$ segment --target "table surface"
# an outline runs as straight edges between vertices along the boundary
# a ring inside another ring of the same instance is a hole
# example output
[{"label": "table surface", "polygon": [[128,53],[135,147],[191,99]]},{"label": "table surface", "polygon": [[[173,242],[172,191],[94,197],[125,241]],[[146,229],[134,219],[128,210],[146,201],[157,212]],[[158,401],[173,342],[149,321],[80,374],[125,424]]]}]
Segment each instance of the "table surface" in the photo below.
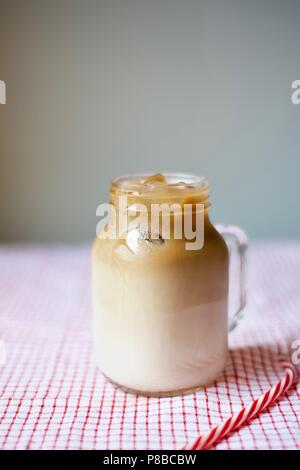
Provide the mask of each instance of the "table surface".
[{"label": "table surface", "polygon": [[[249,301],[243,321],[230,336],[230,352],[227,367],[217,382],[211,386],[189,396],[168,398],[147,398],[126,394],[110,385],[95,367],[92,359],[90,285],[90,246],[24,246],[0,245],[0,339],[6,350],[6,363],[0,367],[0,449],[180,449],[184,444],[241,408],[277,382],[283,374],[278,358],[279,353],[285,352],[294,339],[300,339],[300,242],[259,242],[250,246],[248,283]],[[217,445],[216,449],[295,449],[300,447],[300,388],[298,384],[280,401],[249,424]]]}]

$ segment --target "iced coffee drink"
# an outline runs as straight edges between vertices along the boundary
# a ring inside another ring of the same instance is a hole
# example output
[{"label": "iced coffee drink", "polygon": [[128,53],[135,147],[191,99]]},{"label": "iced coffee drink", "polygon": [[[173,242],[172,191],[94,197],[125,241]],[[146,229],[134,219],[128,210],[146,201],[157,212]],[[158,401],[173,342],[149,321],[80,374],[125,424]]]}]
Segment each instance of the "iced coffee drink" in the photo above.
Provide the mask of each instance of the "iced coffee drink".
[{"label": "iced coffee drink", "polygon": [[[209,220],[209,196],[207,181],[202,177],[157,174],[148,176],[136,176],[120,178],[113,181],[110,190],[111,205],[118,209],[119,197],[125,195],[128,199],[127,215],[128,219],[128,228],[116,237],[97,237],[93,245],[92,262],[93,317],[93,331],[96,362],[103,373],[114,383],[132,391],[150,395],[174,394],[194,389],[210,383],[224,368],[227,352],[228,257],[228,251],[225,241]],[[203,212],[203,243],[199,249],[186,249],[186,238],[174,238],[174,224],[182,216],[172,212],[170,238],[164,238],[158,227],[154,230],[142,224],[131,212],[136,207],[150,208],[153,203],[175,204],[179,207],[188,204],[192,209],[192,220],[194,224],[198,206]]]},{"label": "iced coffee drink", "polygon": [[[157,174],[148,176],[135,176],[115,179],[110,188],[111,205],[118,209],[120,196],[126,195],[128,202],[127,212],[128,220],[127,230],[115,238],[97,236],[93,246],[92,262],[93,328],[95,359],[102,372],[113,382],[129,390],[149,395],[175,394],[194,389],[213,381],[224,368],[227,352],[228,255],[227,244],[211,223],[208,216],[209,202],[208,186],[205,179],[192,176],[168,175]],[[170,237],[166,238],[156,229],[147,228],[130,212],[136,207],[149,207],[154,203],[166,203],[192,207],[192,218],[195,223],[196,208],[201,206],[203,213],[203,243],[199,249],[186,249],[186,239],[172,236],[176,218],[184,216],[172,212]]]}]

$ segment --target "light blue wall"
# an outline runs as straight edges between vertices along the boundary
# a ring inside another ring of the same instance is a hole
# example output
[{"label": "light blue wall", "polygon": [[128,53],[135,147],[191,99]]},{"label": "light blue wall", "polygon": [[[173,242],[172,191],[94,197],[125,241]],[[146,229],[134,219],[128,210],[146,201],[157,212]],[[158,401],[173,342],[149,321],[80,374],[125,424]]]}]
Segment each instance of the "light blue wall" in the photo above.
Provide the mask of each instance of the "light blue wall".
[{"label": "light blue wall", "polygon": [[1,0],[0,31],[0,78],[7,83],[7,104],[0,106],[0,180],[1,240],[79,240],[94,237],[96,222],[95,209],[98,202],[105,200],[110,178],[121,174],[142,171],[176,170],[207,175],[211,183],[214,221],[240,224],[254,237],[300,237],[299,196],[300,142],[300,107],[291,103],[291,81],[300,78],[300,0],[147,0],[78,0],[34,1]]}]

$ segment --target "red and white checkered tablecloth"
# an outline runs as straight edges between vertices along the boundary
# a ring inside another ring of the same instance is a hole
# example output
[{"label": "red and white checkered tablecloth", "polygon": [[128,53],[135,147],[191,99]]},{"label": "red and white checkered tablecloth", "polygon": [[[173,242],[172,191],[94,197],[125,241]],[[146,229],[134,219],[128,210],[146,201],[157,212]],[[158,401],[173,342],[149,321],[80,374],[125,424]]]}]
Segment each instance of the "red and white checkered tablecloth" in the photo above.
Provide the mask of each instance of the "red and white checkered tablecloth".
[{"label": "red and white checkered tablecloth", "polygon": [[[5,343],[7,356],[5,365],[0,366],[0,449],[179,449],[186,443],[258,396],[284,375],[278,360],[279,351],[284,350],[295,339],[300,339],[300,242],[270,242],[251,245],[249,259],[249,303],[244,320],[230,336],[230,355],[225,372],[213,386],[188,396],[158,399],[139,397],[114,389],[93,365],[91,340],[90,267],[90,246],[0,246],[0,340]],[[216,449],[300,449],[300,388],[299,383],[277,404],[218,445]]]}]

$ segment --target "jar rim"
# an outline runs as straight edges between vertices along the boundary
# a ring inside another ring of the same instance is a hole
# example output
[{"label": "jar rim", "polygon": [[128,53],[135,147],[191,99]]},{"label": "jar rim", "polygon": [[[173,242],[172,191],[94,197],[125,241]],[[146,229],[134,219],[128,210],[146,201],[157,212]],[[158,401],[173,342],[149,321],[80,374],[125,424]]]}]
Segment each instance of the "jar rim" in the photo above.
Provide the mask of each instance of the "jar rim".
[{"label": "jar rim", "polygon": [[[143,194],[157,192],[158,186],[154,184],[145,185],[139,181],[155,174],[154,172],[148,173],[131,174],[122,176],[115,178],[111,181],[111,189],[116,190],[120,190],[126,193],[138,192],[142,190]],[[182,187],[179,185],[175,187],[179,192],[188,190],[186,189],[203,190],[208,189],[209,185],[208,181],[206,177],[188,173],[170,172],[163,172],[158,173],[165,177],[168,185],[175,185],[182,182],[183,183]]]}]

